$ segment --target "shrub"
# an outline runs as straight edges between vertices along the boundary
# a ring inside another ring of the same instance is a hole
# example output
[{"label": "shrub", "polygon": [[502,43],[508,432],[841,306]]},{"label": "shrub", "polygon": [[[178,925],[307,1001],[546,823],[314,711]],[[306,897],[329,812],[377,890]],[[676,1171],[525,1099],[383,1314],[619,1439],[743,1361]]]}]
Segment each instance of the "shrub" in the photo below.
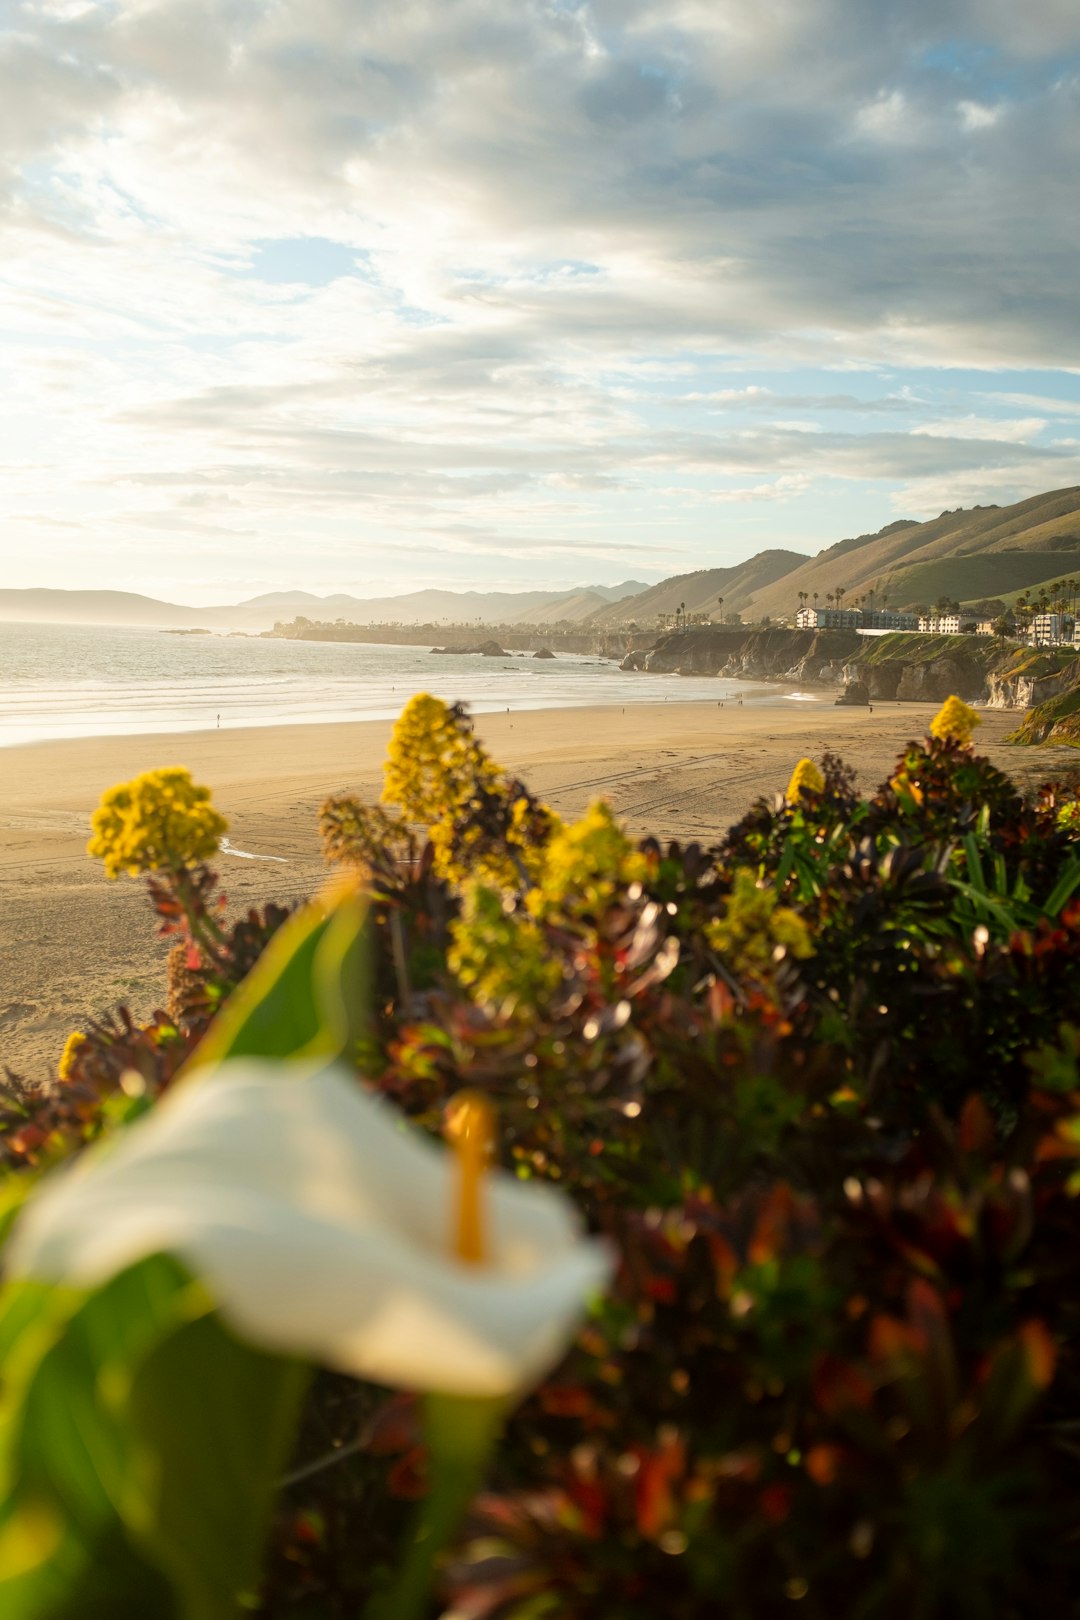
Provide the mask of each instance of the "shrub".
[{"label": "shrub", "polygon": [[[872,1620],[1032,1616],[1069,1603],[1078,1576],[1080,1307],[1080,1033],[1063,1019],[1080,996],[1080,857],[1073,797],[1048,786],[1027,801],[971,744],[970,710],[947,706],[928,739],[908,745],[891,780],[865,799],[837,759],[797,770],[788,794],[757,803],[713,848],[628,838],[602,804],[568,828],[484,755],[462,710],[414,699],[394,734],[384,810],[338,795],[322,810],[327,858],[362,871],[371,896],[372,1009],[350,1050],[365,1079],[435,1134],[457,1092],[472,1087],[497,1104],[500,1159],[520,1176],[557,1182],[620,1254],[619,1276],[564,1363],[516,1413],[443,1578],[436,1612],[480,1620],[770,1619],[802,1600],[806,1613]],[[425,1457],[412,1400],[323,1373],[310,1394],[255,1611],[275,1620],[354,1616],[394,1560],[405,1502],[425,1490]],[[168,1017],[89,1028],[69,1052],[57,1098],[7,1097],[7,1159],[26,1164],[93,1134],[131,1069],[164,1086],[285,915],[272,907],[227,930],[206,868],[172,865],[150,885],[158,915],[180,934]]]}]

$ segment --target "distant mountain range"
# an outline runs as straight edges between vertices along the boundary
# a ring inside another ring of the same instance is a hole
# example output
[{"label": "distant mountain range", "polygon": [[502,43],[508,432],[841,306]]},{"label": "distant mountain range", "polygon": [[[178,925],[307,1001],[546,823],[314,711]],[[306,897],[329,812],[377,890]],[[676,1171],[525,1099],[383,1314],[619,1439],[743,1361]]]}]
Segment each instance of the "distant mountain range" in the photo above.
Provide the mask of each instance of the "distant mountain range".
[{"label": "distant mountain range", "polygon": [[0,618],[183,628],[262,630],[300,616],[329,623],[339,619],[358,624],[445,625],[534,625],[564,621],[608,630],[634,622],[645,629],[679,609],[716,618],[734,613],[749,619],[790,617],[799,605],[799,592],[824,606],[826,596],[842,587],[848,605],[871,590],[897,608],[947,597],[966,603],[1014,596],[1066,577],[1080,577],[1080,486],[1038,495],[1007,507],[985,506],[947,511],[927,522],[901,518],[875,533],[840,540],[814,556],[792,550],[770,548],[733,567],[696,570],[650,586],[631,580],[615,586],[587,586],[564,591],[462,592],[428,589],[405,595],[364,600],[347,595],[320,597],[304,591],[275,592],[233,605],[190,608],[118,591],[0,590]]},{"label": "distant mountain range", "polygon": [[165,602],[134,593],[102,590],[0,589],[0,620],[103,624],[168,628],[260,631],[300,616],[330,622],[340,618],[356,623],[397,623],[410,626],[445,623],[527,624],[566,620],[576,622],[648,588],[642,581],[626,581],[619,585],[580,587],[569,591],[461,592],[429,589],[401,596],[364,600],[343,594],[321,597],[301,590],[270,593],[235,604],[194,608]]}]

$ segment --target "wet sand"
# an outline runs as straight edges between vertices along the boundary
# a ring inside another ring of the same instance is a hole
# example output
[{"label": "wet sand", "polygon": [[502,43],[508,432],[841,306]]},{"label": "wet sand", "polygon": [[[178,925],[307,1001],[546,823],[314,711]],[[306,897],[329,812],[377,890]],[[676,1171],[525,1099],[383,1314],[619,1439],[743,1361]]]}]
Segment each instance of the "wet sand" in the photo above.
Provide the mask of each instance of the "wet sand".
[{"label": "wet sand", "polygon": [[[261,860],[223,853],[219,865],[231,903],[239,909],[270,899],[292,900],[309,894],[325,875],[317,837],[317,810],[328,793],[346,789],[373,800],[379,793],[389,722],[362,722],[42,743],[0,750],[0,1062],[32,1078],[51,1071],[69,1029],[122,1000],[143,1017],[162,1001],[165,943],[158,940],[141,879],[109,881],[84,853],[89,817],[104,788],[151,767],[181,763],[213,788],[216,805],[229,817],[231,846]],[[476,729],[494,756],[565,816],[578,816],[594,797],[605,796],[632,831],[682,839],[715,840],[758,796],[782,790],[798,757],[832,748],[857,769],[861,787],[871,789],[887,776],[905,740],[923,733],[937,706],[876,704],[873,712],[835,708],[826,693],[817,702],[742,709],[732,704],[662,702],[618,708],[566,709],[479,716]],[[1002,742],[1016,716],[992,712],[979,733],[980,747],[1023,782],[1046,779],[1077,765],[1074,749],[1019,750]]]}]

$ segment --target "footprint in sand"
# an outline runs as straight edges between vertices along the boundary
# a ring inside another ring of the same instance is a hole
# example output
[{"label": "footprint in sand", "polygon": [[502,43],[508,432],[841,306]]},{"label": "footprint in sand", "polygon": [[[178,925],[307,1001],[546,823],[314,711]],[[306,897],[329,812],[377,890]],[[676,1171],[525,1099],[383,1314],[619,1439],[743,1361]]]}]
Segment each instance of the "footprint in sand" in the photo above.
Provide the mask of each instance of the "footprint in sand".
[{"label": "footprint in sand", "polygon": [[13,1023],[37,1011],[36,1004],[10,1003],[0,1011],[0,1025]]}]

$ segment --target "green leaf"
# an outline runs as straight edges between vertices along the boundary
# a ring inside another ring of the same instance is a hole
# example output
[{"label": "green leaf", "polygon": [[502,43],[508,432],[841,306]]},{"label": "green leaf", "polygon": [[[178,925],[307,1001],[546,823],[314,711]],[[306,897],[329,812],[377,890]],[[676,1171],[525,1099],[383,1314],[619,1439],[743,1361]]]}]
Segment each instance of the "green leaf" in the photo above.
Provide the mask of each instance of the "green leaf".
[{"label": "green leaf", "polygon": [[269,943],[253,970],[226,1002],[187,1066],[187,1072],[242,1056],[293,1057],[316,1041],[319,1033],[319,1011],[313,995],[312,976],[315,953],[330,920],[315,907],[305,908],[287,921]]},{"label": "green leaf", "polygon": [[356,894],[349,894],[332,912],[317,945],[313,966],[313,981],[321,1028],[327,1042],[335,1052],[345,1052],[372,1036],[373,1024],[370,1011],[371,956],[367,906]]},{"label": "green leaf", "polygon": [[1007,932],[1013,932],[1019,925],[1015,915],[1005,904],[976,889],[968,883],[953,879],[952,886],[957,893],[969,899],[976,908],[984,912],[994,920]]},{"label": "green leaf", "polygon": [[981,859],[974,835],[969,832],[963,837],[963,844],[968,878],[971,884],[980,895],[986,895],[987,887]]},{"label": "green leaf", "polygon": [[294,915],[276,934],[249,975],[227,1001],[187,1067],[188,1075],[231,1058],[251,1056],[285,1059],[341,1055],[367,1026],[369,1003],[369,952],[366,928],[367,904],[355,891],[348,891],[328,910],[315,904]]},{"label": "green leaf", "polygon": [[254,1351],[234,1338],[215,1315],[188,1323],[162,1343],[139,1369],[131,1392],[130,1417],[137,1454],[125,1516],[171,1578],[185,1620],[235,1620],[237,1595],[256,1584],[277,1482],[285,1467],[309,1371],[303,1364]]},{"label": "green leaf", "polygon": [[254,1581],[277,1478],[283,1466],[307,1373],[298,1364],[244,1347],[223,1329],[204,1290],[167,1256],[157,1256],[135,1265],[90,1294],[23,1281],[9,1286],[0,1302],[0,1349],[5,1354],[0,1433],[0,1616],[16,1620],[232,1620],[240,1593]]},{"label": "green leaf", "polygon": [[793,865],[795,857],[795,842],[790,835],[785,840],[782,848],[780,860],[775,875],[775,888],[779,892],[783,889]]},{"label": "green leaf", "polygon": [[1066,866],[1043,908],[1046,915],[1055,919],[1080,885],[1080,862],[1073,860]]},{"label": "green leaf", "polygon": [[0,1455],[0,1612],[6,1620],[71,1620],[92,1615],[171,1620],[175,1613],[163,1575],[140,1553],[118,1510],[130,1463],[131,1436],[121,1416],[134,1365],[189,1312],[208,1308],[204,1298],[174,1261],[157,1256],[126,1271],[91,1295],[30,1282],[10,1284],[0,1306],[0,1340],[4,1353]]}]

